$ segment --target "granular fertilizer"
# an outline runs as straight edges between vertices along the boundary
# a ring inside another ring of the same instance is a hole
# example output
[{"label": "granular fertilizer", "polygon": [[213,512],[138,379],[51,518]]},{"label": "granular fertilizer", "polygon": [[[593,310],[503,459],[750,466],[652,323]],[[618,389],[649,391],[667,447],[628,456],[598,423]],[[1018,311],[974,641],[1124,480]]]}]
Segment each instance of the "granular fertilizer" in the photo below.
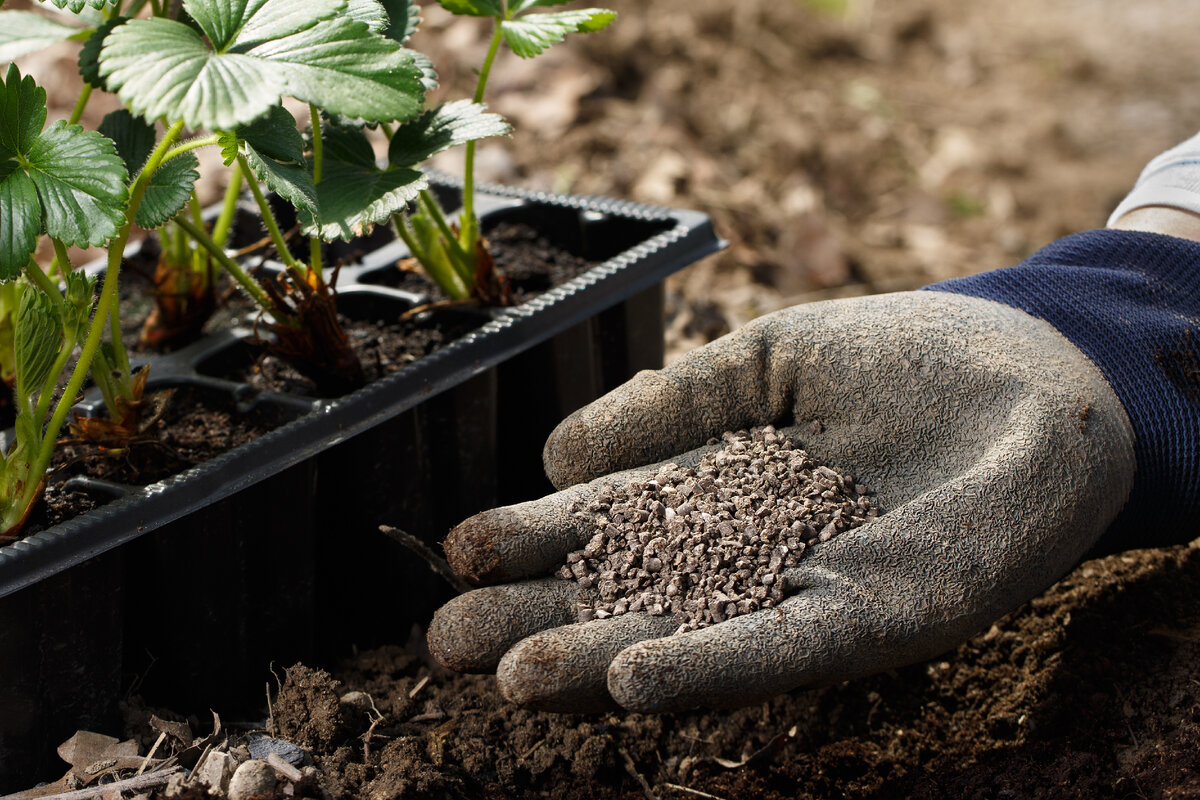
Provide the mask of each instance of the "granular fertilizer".
[{"label": "granular fertilizer", "polygon": [[599,594],[577,608],[579,622],[636,612],[673,616],[680,624],[677,633],[692,630],[775,605],[788,595],[785,571],[796,564],[806,550],[877,517],[879,510],[866,488],[838,470],[817,463],[787,435],[769,426],[722,435],[723,447],[702,457],[695,470],[668,463],[649,479],[609,488],[574,513],[593,518],[598,531],[583,549],[571,553],[557,574]]}]

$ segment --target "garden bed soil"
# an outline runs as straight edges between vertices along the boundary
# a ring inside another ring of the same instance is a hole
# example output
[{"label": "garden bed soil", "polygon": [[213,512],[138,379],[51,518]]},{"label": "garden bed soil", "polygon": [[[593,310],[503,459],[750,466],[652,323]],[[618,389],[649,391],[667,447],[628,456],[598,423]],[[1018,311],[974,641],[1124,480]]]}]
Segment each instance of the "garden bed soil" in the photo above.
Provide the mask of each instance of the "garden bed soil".
[{"label": "garden bed soil", "polygon": [[[942,658],[831,687],[793,691],[760,705],[733,711],[654,716],[634,714],[564,715],[522,710],[501,701],[493,677],[453,675],[431,661],[416,631],[406,647],[393,646],[363,653],[330,674],[298,665],[288,670],[272,704],[271,733],[309,749],[333,798],[704,798],[780,800],[807,798],[1191,798],[1200,796],[1200,685],[1194,676],[1200,653],[1200,547],[1135,551],[1085,563],[1054,587]],[[339,703],[351,690],[368,693],[380,718],[364,702]]]}]

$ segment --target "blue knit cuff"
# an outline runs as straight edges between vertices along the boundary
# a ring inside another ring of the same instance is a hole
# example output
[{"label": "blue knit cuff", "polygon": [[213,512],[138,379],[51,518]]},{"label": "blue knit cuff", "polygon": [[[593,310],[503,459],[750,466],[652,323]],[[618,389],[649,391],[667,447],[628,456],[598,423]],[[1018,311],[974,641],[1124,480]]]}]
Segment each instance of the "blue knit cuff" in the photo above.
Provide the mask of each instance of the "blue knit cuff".
[{"label": "blue knit cuff", "polygon": [[1097,547],[1096,553],[1187,542],[1200,535],[1197,513],[1200,509],[1200,243],[1159,234],[1114,230],[1095,230],[1058,240],[1015,266],[935,284],[926,288],[996,301],[1020,309],[1055,326],[1100,368],[1124,405],[1135,434],[1136,476],[1128,503]]}]

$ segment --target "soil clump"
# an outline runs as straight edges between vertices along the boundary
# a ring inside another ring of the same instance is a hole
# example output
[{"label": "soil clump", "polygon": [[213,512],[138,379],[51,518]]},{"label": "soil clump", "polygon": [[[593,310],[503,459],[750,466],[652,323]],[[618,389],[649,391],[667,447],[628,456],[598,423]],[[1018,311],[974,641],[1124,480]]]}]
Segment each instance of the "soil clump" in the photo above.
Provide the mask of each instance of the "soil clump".
[{"label": "soil clump", "polygon": [[790,436],[770,426],[723,434],[721,448],[704,455],[695,469],[667,463],[648,479],[610,488],[575,513],[600,528],[584,548],[570,553],[557,576],[598,592],[599,599],[578,606],[579,622],[643,611],[653,616],[672,615],[679,624],[678,634],[779,604],[789,592],[786,570],[795,566],[805,550],[869,521],[880,513],[864,486],[838,470],[816,463]]}]

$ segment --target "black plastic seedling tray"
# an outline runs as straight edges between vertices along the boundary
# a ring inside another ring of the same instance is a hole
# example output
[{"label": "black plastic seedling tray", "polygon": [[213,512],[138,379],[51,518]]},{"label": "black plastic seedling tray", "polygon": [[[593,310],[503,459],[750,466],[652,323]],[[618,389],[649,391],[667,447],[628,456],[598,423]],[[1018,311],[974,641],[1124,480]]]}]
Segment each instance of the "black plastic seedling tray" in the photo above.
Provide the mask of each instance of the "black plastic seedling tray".
[{"label": "black plastic seedling tray", "polygon": [[[333,658],[359,648],[405,640],[412,626],[423,624],[451,591],[421,561],[378,532],[379,523],[393,524],[432,544],[460,519],[487,507],[532,498],[549,490],[539,459],[546,434],[563,416],[642,370],[662,365],[662,282],[668,275],[722,247],[704,214],[615,201],[484,187],[478,202],[484,227],[504,219],[531,223],[563,248],[601,264],[518,307],[454,312],[475,315],[476,330],[392,375],[335,400],[265,392],[224,376],[230,366],[254,358],[255,332],[246,327],[219,331],[172,355],[155,357],[147,388],[189,387],[243,414],[267,414],[287,422],[260,438],[158,483],[139,488],[75,479],[77,487],[113,500],[98,509],[0,550],[0,792],[52,770],[54,746],[79,728],[114,729],[119,699],[134,688],[151,702],[187,712],[212,707],[229,711],[261,705],[268,664]],[[339,308],[349,317],[392,318],[426,298],[389,286],[404,248],[392,241],[340,271]],[[443,183],[437,190],[453,202],[457,187]]]}]

